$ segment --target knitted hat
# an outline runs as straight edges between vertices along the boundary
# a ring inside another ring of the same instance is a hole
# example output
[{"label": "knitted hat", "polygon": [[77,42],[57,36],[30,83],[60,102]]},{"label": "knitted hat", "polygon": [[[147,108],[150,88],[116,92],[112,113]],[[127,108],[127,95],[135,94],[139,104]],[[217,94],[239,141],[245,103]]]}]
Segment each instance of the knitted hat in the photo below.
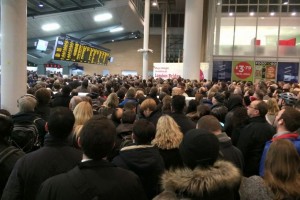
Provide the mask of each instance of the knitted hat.
[{"label": "knitted hat", "polygon": [[213,165],[216,160],[217,160],[219,153],[219,142],[216,136],[213,134],[205,130],[201,129],[192,129],[185,134],[181,144],[179,148],[182,159],[186,166],[187,166],[193,170],[196,166],[200,166],[205,167]]}]

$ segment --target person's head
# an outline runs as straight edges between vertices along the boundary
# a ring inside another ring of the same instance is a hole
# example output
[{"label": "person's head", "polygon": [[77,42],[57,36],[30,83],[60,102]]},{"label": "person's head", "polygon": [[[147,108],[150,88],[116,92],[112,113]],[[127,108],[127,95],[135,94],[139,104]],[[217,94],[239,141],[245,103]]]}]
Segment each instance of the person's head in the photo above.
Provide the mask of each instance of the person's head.
[{"label": "person's head", "polygon": [[72,90],[72,89],[69,85],[65,85],[63,86],[61,91],[64,96],[69,96]]},{"label": "person's head", "polygon": [[278,104],[280,107],[291,106],[291,107],[294,106],[298,99],[297,100],[297,95],[296,97],[293,93],[287,92],[279,94],[279,99]]},{"label": "person's head", "polygon": [[300,165],[300,158],[298,153],[293,143],[286,139],[278,139],[271,144],[266,156],[265,165],[264,179],[266,183],[271,189],[275,195],[275,199],[283,199],[287,195],[290,197],[299,197],[299,188],[300,184],[299,180],[300,176],[299,177]]},{"label": "person's head", "polygon": [[126,123],[133,124],[134,123],[136,119],[136,115],[135,111],[131,110],[125,110],[122,115],[121,121],[122,123]]},{"label": "person's head", "polygon": [[253,97],[254,96],[257,100],[263,100],[264,95],[265,95],[263,91],[259,89],[257,89],[254,93]]},{"label": "person's head", "polygon": [[123,109],[124,111],[129,110],[134,111],[136,114],[137,102],[131,101],[129,101],[125,103]]},{"label": "person's head", "polygon": [[250,118],[257,117],[265,117],[266,113],[267,115],[268,109],[267,104],[263,101],[259,100],[255,100],[253,101],[252,101],[250,105],[247,107],[247,111],[248,115]]},{"label": "person's head", "polygon": [[284,109],[280,110],[276,116],[274,123],[277,129],[277,133],[279,131],[285,131],[294,132],[298,129],[300,128],[300,112],[295,109],[291,107],[285,107]]},{"label": "person's head", "polygon": [[154,139],[156,131],[153,123],[149,121],[144,119],[140,119],[134,123],[133,130],[133,138],[136,144],[140,145],[145,144],[150,144],[153,139]]},{"label": "person's head", "polygon": [[228,111],[227,107],[223,106],[218,106],[218,107],[211,109],[210,114],[211,115],[215,116],[219,121],[220,122],[224,123],[225,121],[226,113],[227,115]]},{"label": "person's head", "polygon": [[37,103],[37,101],[36,97],[30,94],[27,94],[23,96],[18,99],[17,101],[20,113],[21,112],[33,112],[35,107],[36,107]]},{"label": "person's head", "polygon": [[205,130],[201,129],[192,129],[185,134],[179,148],[179,151],[182,159],[185,165],[190,168],[193,169],[197,167],[208,167],[213,165],[217,159],[219,154],[219,142],[216,136],[213,134]]},{"label": "person's head", "polygon": [[222,128],[220,123],[218,119],[215,117],[211,115],[207,115],[202,117],[198,120],[196,127],[198,129],[202,129],[206,130],[215,134],[219,134],[222,133]]},{"label": "person's head", "polygon": [[105,106],[112,108],[116,108],[118,106],[119,102],[119,101],[118,97],[116,93],[110,93],[107,98],[105,102],[104,103]]},{"label": "person's head", "polygon": [[90,103],[86,101],[82,101],[77,105],[73,111],[75,118],[75,125],[82,125],[93,116],[93,111],[92,107]]},{"label": "person's head", "polygon": [[112,121],[102,116],[95,116],[86,122],[82,128],[80,134],[79,141],[79,145],[87,157],[94,160],[98,160],[103,158],[107,156],[107,155],[112,149],[114,145],[115,141],[116,133],[116,129]]},{"label": "person's head", "polygon": [[174,97],[173,95],[172,102],[172,111],[177,112],[183,112],[184,107],[186,106],[185,97],[186,96],[179,95],[175,95]]},{"label": "person's head", "polygon": [[131,87],[130,87],[126,93],[126,98],[135,98],[135,88]]},{"label": "person's head", "polygon": [[69,109],[73,111],[78,104],[83,101],[81,97],[77,96],[73,96],[70,101],[69,105]]},{"label": "person's head", "polygon": [[72,132],[75,120],[75,118],[72,111],[68,108],[64,107],[56,107],[51,110],[47,124],[47,128],[50,134],[55,137],[64,139],[68,137],[71,132]]},{"label": "person's head", "polygon": [[183,137],[183,133],[181,132],[180,128],[173,118],[168,115],[164,115],[159,118],[159,119],[156,126],[156,132],[155,137],[152,143],[162,149],[171,149],[178,148],[181,142]]},{"label": "person's head", "polygon": [[172,97],[170,95],[166,95],[162,100],[162,110],[163,112],[167,111],[171,111],[171,107]]},{"label": "person's head", "polygon": [[49,90],[46,88],[42,88],[38,89],[35,93],[35,96],[37,99],[38,104],[45,105],[49,103],[51,98],[51,94],[50,90]]},{"label": "person's head", "polygon": [[0,113],[0,141],[5,141],[7,137],[9,137],[13,129],[13,122],[11,118],[11,116],[4,114]]},{"label": "person's head", "polygon": [[86,80],[83,80],[81,84],[83,88],[87,88],[89,83],[88,80],[89,79],[84,79]]},{"label": "person's head", "polygon": [[268,112],[268,113],[274,115],[279,112],[279,107],[277,103],[277,100],[274,98],[270,98],[267,100]]},{"label": "person's head", "polygon": [[225,97],[222,93],[216,92],[212,98],[212,102],[214,105],[220,103],[224,103]]},{"label": "person's head", "polygon": [[143,113],[146,117],[149,117],[152,112],[155,111],[157,106],[155,100],[151,98],[148,98],[144,100],[141,105],[140,108]]}]

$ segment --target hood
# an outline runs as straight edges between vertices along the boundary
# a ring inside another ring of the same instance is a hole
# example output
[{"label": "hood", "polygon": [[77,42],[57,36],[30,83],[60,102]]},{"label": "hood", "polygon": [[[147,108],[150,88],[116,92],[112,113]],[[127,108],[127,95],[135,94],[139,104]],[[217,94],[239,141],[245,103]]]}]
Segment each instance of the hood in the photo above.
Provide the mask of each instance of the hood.
[{"label": "hood", "polygon": [[182,192],[186,192],[191,195],[201,197],[206,193],[210,194],[223,188],[234,189],[240,184],[241,180],[241,175],[239,170],[234,165],[229,162],[225,161],[217,161],[212,167],[206,168],[196,168],[193,170],[188,168],[178,169],[173,170],[165,172],[162,176],[162,186],[165,191]]},{"label": "hood", "polygon": [[238,107],[242,107],[243,105],[243,100],[241,96],[239,95],[234,95],[230,96],[230,97],[227,104],[228,110],[229,111],[230,111]]},{"label": "hood", "polygon": [[[133,145],[131,146],[125,147],[120,150],[120,156],[127,165],[128,167],[134,171],[138,171],[142,172],[153,171],[153,169],[158,169],[163,168],[165,167],[160,164],[164,162],[163,161],[160,155],[158,148],[153,146],[154,145]],[[161,162],[157,161],[161,160]]]},{"label": "hood", "polygon": [[33,112],[29,112],[23,113],[25,112],[20,112],[12,116],[13,122],[28,121],[33,121],[35,119],[40,117],[39,115]]}]

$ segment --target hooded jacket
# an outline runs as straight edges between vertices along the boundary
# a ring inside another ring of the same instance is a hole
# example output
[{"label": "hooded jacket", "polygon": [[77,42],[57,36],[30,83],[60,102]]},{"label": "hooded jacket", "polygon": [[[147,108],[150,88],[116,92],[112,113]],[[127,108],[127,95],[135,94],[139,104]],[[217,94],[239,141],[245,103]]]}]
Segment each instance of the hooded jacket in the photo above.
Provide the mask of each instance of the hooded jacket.
[{"label": "hooded jacket", "polygon": [[208,199],[215,200],[227,200],[234,199],[234,194],[237,193],[241,180],[241,176],[240,172],[234,165],[229,162],[225,161],[216,161],[213,166],[206,168],[197,167],[193,170],[189,168],[178,169],[165,172],[162,176],[162,186],[164,191],[153,199],[156,200],[161,200],[166,199],[173,200],[186,199],[190,199],[197,200],[195,199],[208,200]]},{"label": "hooded jacket", "polygon": [[149,199],[151,199],[159,193],[159,176],[163,173],[164,169],[164,163],[162,158],[160,155],[158,148],[151,145],[134,145],[132,146],[125,147],[120,150],[119,155],[113,159],[112,163],[113,163],[119,167],[132,171],[138,175],[143,185],[143,187]]}]

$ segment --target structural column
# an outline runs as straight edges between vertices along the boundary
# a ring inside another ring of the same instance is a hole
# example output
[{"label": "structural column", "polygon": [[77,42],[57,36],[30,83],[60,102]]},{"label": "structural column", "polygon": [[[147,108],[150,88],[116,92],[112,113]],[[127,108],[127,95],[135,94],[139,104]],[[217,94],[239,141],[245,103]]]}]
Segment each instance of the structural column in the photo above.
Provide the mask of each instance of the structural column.
[{"label": "structural column", "polygon": [[161,63],[166,63],[166,59],[167,55],[166,56],[167,50],[167,31],[168,27],[167,25],[168,19],[168,15],[167,8],[164,8],[162,16],[162,30],[161,47]]},{"label": "structural column", "polygon": [[183,78],[194,79],[199,80],[200,76],[200,68],[201,42],[202,34],[203,14],[203,10],[204,0],[187,0],[185,8],[185,17],[184,38],[183,61]]},{"label": "structural column", "polygon": [[144,32],[143,49],[143,79],[147,79],[148,75],[148,55],[149,51],[148,47],[149,43],[149,29],[150,11],[150,0],[145,0],[145,4],[144,19]]},{"label": "structural column", "polygon": [[18,111],[17,106],[17,99],[26,93],[27,89],[27,1],[23,0],[1,0],[1,33],[2,37],[1,50],[1,108],[6,109],[13,114],[14,114]]}]

